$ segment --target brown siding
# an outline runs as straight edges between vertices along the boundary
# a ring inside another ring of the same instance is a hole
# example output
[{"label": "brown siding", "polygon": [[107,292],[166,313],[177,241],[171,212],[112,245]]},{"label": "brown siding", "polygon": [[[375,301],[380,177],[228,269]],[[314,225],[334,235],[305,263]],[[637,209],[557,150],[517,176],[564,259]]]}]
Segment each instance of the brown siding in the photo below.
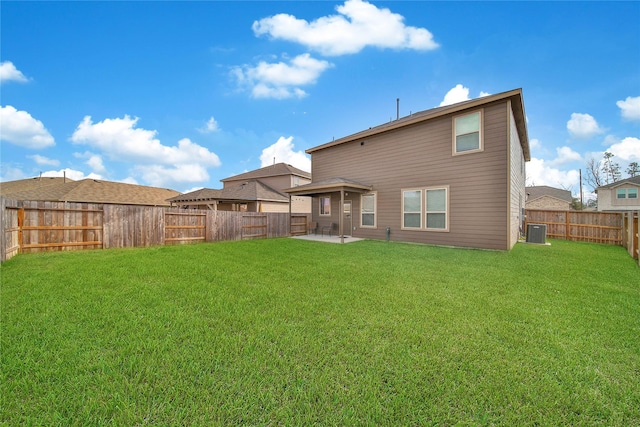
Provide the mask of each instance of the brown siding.
[{"label": "brown siding", "polygon": [[[311,158],[314,182],[336,177],[342,177],[373,186],[373,190],[377,191],[377,229],[360,228],[359,194],[345,197],[354,201],[353,208],[355,232],[353,236],[378,239],[384,239],[386,227],[391,227],[391,239],[434,244],[497,249],[508,249],[508,228],[505,222],[508,210],[508,194],[507,171],[509,154],[507,109],[505,100],[484,107],[484,152],[452,156],[452,116],[446,116],[314,152]],[[448,185],[450,205],[449,214],[450,232],[416,231],[401,230],[401,188],[421,188]],[[312,211],[313,218],[321,224],[330,221],[338,222],[339,195],[334,195],[332,201],[332,218],[318,217],[318,201],[314,200]]]}]

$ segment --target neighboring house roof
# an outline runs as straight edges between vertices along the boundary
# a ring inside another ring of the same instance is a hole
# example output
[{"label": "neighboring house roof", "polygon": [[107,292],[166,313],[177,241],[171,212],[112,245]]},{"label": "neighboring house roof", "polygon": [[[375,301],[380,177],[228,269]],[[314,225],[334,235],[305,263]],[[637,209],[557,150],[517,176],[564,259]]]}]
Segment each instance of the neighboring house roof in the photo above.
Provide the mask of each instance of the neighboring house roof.
[{"label": "neighboring house roof", "polygon": [[154,206],[169,206],[167,199],[181,194],[175,190],[91,179],[86,179],[78,181],[63,182],[14,192],[5,196],[11,199],[18,200],[42,201],[120,204]]},{"label": "neighboring house roof", "polygon": [[24,191],[36,189],[52,185],[56,185],[68,182],[74,182],[73,180],[63,177],[35,177],[26,179],[3,182],[0,183],[0,195],[5,196]]},{"label": "neighboring house roof", "polygon": [[233,202],[268,201],[288,203],[289,199],[288,196],[278,191],[258,180],[252,180],[240,183],[228,185],[223,190],[209,189],[203,189],[173,197],[168,201],[173,203],[202,202],[212,201]]},{"label": "neighboring house roof", "polygon": [[305,150],[309,154],[327,148],[404,127],[467,109],[476,107],[498,101],[509,99],[512,101],[514,115],[525,160],[530,162],[530,151],[524,106],[521,88],[510,91],[478,98],[454,104],[413,113],[408,116],[344,137],[322,145]]},{"label": "neighboring house roof", "polygon": [[548,196],[570,203],[573,201],[573,198],[570,191],[547,186],[532,186],[530,187],[526,187],[527,202],[530,202],[544,196]]},{"label": "neighboring house roof", "polygon": [[610,188],[614,188],[627,184],[632,184],[640,186],[640,176],[636,176],[636,177],[629,178],[614,182],[615,183],[608,184],[599,187],[595,190],[597,194],[598,189]]},{"label": "neighboring house roof", "polygon": [[284,163],[278,163],[276,164],[230,177],[220,180],[223,182],[242,180],[251,180],[269,177],[287,175],[293,175],[311,179],[311,173],[307,172]]}]

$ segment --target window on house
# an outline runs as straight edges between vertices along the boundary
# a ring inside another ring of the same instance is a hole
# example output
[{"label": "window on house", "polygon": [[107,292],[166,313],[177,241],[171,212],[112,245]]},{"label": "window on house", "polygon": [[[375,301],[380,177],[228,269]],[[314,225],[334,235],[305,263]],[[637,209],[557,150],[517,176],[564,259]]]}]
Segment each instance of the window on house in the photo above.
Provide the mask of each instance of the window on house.
[{"label": "window on house", "polygon": [[320,197],[320,203],[319,214],[322,216],[330,216],[331,214],[331,201],[330,197]]},{"label": "window on house", "polygon": [[482,150],[482,146],[481,123],[482,119],[481,112],[479,111],[473,113],[456,117],[454,119],[454,154],[457,154]]},{"label": "window on house", "polygon": [[361,227],[376,227],[376,193],[370,193],[368,194],[363,194],[361,197]]},{"label": "window on house", "polygon": [[403,190],[403,207],[402,205],[403,216],[402,229],[413,229],[427,231],[449,231],[449,222],[448,218],[449,210],[448,196],[449,186],[441,187]]},{"label": "window on house", "polygon": [[300,178],[296,176],[294,176],[293,179],[293,186],[296,187],[300,185]]},{"label": "window on house", "polygon": [[407,190],[403,192],[403,224],[402,228],[419,229],[421,228],[422,218],[422,190]]},{"label": "window on house", "polygon": [[447,219],[447,192],[446,188],[439,188],[435,189],[425,189],[426,205],[426,229],[446,230],[448,228]]},{"label": "window on house", "polygon": [[617,199],[625,199],[626,197],[626,189],[617,189]]},{"label": "window on house", "polygon": [[627,194],[629,199],[637,199],[638,197],[638,189],[636,188],[631,188],[627,190]]}]

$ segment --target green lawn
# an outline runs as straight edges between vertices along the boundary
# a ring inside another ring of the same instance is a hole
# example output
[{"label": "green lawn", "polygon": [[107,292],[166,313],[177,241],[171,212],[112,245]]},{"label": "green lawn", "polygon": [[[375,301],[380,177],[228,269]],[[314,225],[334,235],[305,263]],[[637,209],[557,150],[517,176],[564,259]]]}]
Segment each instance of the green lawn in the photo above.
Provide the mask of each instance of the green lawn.
[{"label": "green lawn", "polygon": [[552,241],[552,246],[518,244],[510,253],[367,241],[337,245],[286,239],[274,239],[140,249],[69,252],[19,256],[1,265],[1,301],[0,423],[11,425],[375,425],[640,425],[640,270],[622,247]]}]

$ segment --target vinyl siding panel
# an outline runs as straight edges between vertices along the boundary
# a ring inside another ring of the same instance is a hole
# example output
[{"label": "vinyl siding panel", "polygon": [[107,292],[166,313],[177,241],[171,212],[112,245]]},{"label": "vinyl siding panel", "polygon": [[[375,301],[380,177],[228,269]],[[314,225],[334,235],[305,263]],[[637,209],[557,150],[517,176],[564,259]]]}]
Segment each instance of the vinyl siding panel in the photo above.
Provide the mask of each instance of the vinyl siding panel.
[{"label": "vinyl siding panel", "polygon": [[[360,196],[349,194],[345,199],[353,200],[354,236],[384,240],[386,228],[391,227],[391,239],[395,240],[433,244],[496,249],[509,249],[507,219],[509,207],[507,172],[509,155],[507,101],[502,101],[483,107],[483,127],[484,151],[461,155],[452,155],[453,133],[453,116],[444,116],[377,135],[316,151],[312,155],[313,182],[340,177],[371,185],[377,193],[377,229],[360,228]],[[449,186],[449,232],[401,230],[402,210],[402,189],[438,187]],[[339,193],[332,196],[332,218],[318,216],[318,200],[314,199],[312,210],[313,218],[321,224],[329,221],[338,222]]]},{"label": "vinyl siding panel", "polygon": [[512,248],[517,242],[521,234],[523,223],[523,218],[522,209],[525,205],[526,196],[525,179],[524,156],[521,147],[521,142],[518,135],[515,119],[510,102],[507,104],[510,121],[509,126],[510,161],[509,166],[510,190],[509,227],[509,248]]}]

